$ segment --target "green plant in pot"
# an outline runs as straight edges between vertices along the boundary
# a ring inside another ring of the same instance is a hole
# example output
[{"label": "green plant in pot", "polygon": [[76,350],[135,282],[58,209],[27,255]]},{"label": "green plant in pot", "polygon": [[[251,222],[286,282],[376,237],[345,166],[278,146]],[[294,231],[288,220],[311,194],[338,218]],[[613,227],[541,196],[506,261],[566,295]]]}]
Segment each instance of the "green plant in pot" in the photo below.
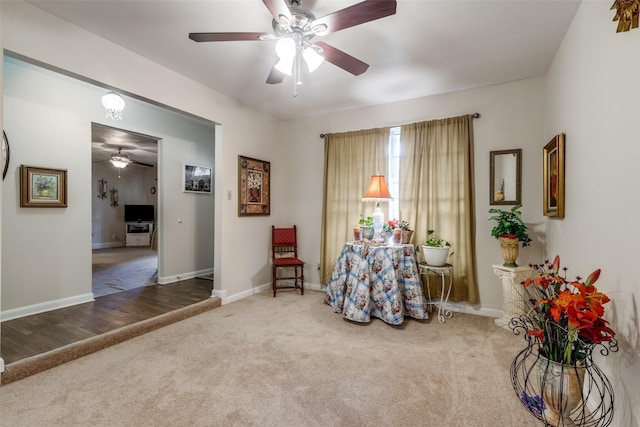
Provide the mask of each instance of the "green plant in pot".
[{"label": "green plant in pot", "polygon": [[[434,230],[428,230],[427,240],[422,245],[422,252],[426,264],[432,266],[444,266],[449,256],[453,254],[450,242],[444,239],[437,237]],[[415,249],[418,251],[421,249],[417,248]]]},{"label": "green plant in pot", "polygon": [[490,234],[499,240],[505,267],[517,267],[516,261],[518,257],[520,243],[523,247],[529,246],[531,239],[527,232],[527,227],[522,218],[522,214],[520,210],[523,205],[515,205],[509,210],[504,210],[493,208],[489,209],[489,213],[495,214],[489,218],[489,221],[497,221]]},{"label": "green plant in pot", "polygon": [[374,235],[373,222],[373,217],[371,216],[365,217],[361,214],[359,222],[360,227],[363,238],[369,240],[373,239]]},{"label": "green plant in pot", "polygon": [[401,230],[401,243],[404,244],[409,244],[413,235],[414,232],[411,227],[408,221],[404,220],[401,220],[398,225],[398,226]]}]

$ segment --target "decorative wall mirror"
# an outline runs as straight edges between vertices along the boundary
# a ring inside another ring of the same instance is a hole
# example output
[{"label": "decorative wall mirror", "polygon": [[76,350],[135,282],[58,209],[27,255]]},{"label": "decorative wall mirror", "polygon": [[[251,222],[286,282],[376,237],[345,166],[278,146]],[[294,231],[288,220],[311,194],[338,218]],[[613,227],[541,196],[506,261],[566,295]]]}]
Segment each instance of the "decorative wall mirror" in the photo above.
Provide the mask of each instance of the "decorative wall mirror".
[{"label": "decorative wall mirror", "polygon": [[490,205],[516,205],[521,203],[521,159],[522,149],[514,149],[512,150],[490,151]]}]

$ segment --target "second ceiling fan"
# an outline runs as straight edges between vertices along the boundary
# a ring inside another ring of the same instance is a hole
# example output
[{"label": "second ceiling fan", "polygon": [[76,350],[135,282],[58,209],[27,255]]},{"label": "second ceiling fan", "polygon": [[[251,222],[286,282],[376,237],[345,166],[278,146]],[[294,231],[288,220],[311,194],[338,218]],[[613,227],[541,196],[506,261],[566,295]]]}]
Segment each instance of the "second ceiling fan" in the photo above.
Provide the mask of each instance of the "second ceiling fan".
[{"label": "second ceiling fan", "polygon": [[[265,41],[276,40],[276,53],[279,59],[272,69],[265,83],[274,84],[281,83],[286,75],[294,75],[294,87],[300,84],[300,64],[303,59],[311,72],[325,60],[357,76],[365,72],[370,65],[326,43],[319,41],[314,43],[310,41],[316,36],[321,36],[395,14],[397,4],[396,0],[366,0],[317,19],[314,14],[308,10],[300,8],[301,0],[262,0],[273,17],[273,34],[258,32],[221,32],[189,33],[189,38],[197,42],[240,41]],[[297,94],[294,88],[294,97]]]}]

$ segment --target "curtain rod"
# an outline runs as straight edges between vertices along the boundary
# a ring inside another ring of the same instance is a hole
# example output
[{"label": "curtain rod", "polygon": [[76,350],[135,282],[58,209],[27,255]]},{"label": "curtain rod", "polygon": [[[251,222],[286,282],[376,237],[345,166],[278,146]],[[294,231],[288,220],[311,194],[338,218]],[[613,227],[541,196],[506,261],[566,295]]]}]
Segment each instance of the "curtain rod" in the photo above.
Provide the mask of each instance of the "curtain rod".
[{"label": "curtain rod", "polygon": [[[476,113],[478,112],[471,114],[469,114],[473,117],[472,118],[476,119],[481,117],[480,113]],[[322,133],[320,134],[320,138],[324,138],[326,134]]]}]

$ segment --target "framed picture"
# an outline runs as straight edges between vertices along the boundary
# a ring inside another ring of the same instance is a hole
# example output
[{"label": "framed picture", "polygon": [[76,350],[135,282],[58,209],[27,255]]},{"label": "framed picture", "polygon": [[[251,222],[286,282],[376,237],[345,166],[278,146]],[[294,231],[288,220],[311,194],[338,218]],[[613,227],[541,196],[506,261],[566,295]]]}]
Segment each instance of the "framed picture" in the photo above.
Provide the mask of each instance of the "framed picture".
[{"label": "framed picture", "polygon": [[20,195],[20,207],[67,207],[67,169],[53,169],[21,165],[20,186],[21,190]]},{"label": "framed picture", "polygon": [[242,156],[238,156],[238,216],[270,215],[270,162],[264,161]]},{"label": "framed picture", "polygon": [[183,191],[187,192],[211,194],[212,190],[212,168],[192,165],[184,165],[183,172]]},{"label": "framed picture", "polygon": [[3,137],[1,150],[0,155],[0,168],[2,171],[2,179],[4,180],[8,170],[10,155],[9,143],[6,134],[3,129]]},{"label": "framed picture", "polygon": [[543,191],[544,215],[551,217],[564,218],[565,165],[565,134],[558,134],[549,143],[545,145],[543,152]]}]

